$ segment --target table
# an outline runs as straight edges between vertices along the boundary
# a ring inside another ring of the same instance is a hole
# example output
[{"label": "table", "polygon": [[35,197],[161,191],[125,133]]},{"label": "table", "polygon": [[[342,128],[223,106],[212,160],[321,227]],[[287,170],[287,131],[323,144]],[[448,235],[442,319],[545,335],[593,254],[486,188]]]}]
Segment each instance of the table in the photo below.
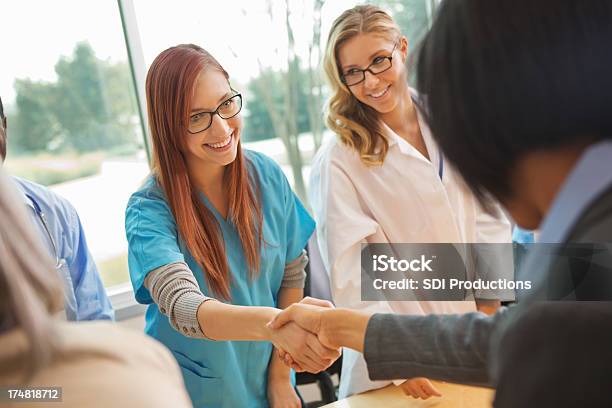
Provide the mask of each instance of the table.
[{"label": "table", "polygon": [[384,388],[355,395],[324,406],[327,408],[371,408],[375,407],[394,408],[398,407],[407,408],[419,407],[456,408],[470,408],[491,407],[494,394],[494,389],[461,385],[435,381],[431,382],[440,392],[444,396],[440,397],[431,397],[426,400],[416,399],[406,396],[400,388],[393,385],[390,385]]}]

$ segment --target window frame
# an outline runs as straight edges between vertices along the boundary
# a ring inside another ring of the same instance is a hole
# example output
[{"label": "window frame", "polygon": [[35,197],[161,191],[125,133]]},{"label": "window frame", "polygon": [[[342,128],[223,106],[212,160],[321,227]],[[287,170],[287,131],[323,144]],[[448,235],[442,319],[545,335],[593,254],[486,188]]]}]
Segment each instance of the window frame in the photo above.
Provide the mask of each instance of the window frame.
[{"label": "window frame", "polygon": [[[133,0],[117,0],[117,5],[119,9],[132,80],[136,91],[136,97],[138,113],[140,118],[145,149],[149,167],[151,163],[150,148],[150,135],[146,112],[146,93],[145,89],[146,75],[146,65]],[[143,314],[147,306],[140,304],[136,301],[131,283],[128,281],[121,284],[105,288],[114,310],[116,321],[126,320]]]}]

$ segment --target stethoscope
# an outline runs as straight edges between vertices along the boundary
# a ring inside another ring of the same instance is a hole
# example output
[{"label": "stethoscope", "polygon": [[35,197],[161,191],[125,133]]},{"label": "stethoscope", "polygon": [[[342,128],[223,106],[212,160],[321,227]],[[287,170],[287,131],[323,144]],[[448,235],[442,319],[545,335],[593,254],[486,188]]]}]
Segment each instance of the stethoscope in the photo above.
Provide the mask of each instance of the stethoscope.
[{"label": "stethoscope", "polygon": [[55,268],[60,269],[63,265],[63,260],[59,256],[59,250],[57,245],[50,231],[46,217],[44,213],[39,205],[33,197],[28,194],[25,195],[30,201],[33,205],[36,213],[40,221],[43,226],[49,240],[53,249],[53,254],[55,258]]}]

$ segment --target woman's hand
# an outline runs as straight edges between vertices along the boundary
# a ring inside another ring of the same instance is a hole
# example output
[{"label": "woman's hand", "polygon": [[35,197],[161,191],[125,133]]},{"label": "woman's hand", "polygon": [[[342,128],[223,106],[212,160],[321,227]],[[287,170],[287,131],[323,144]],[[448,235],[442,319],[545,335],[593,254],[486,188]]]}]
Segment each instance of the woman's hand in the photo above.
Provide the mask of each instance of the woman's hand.
[{"label": "woman's hand", "polygon": [[322,324],[322,317],[325,312],[333,309],[333,305],[329,302],[324,300],[314,298],[306,297],[298,303],[294,303],[276,315],[267,326],[273,329],[278,329],[291,322],[295,322],[302,328],[316,335],[322,344],[329,349],[339,349],[341,345],[335,345],[326,329]]},{"label": "woman's hand", "polygon": [[[294,322],[304,329],[315,335],[321,344],[333,358],[330,365],[341,355],[341,347],[331,347],[327,342],[327,336],[320,332],[321,326],[321,311],[333,309],[335,307],[329,302],[324,300],[307,297],[301,300],[299,304],[293,304],[276,316],[268,325],[270,328],[277,329],[290,322]],[[291,355],[281,348],[277,349],[279,358],[288,366],[297,372],[308,371],[301,366]]]},{"label": "woman's hand", "polygon": [[423,400],[427,399],[432,396],[436,396],[440,397],[442,395],[433,385],[427,378],[418,377],[407,380],[399,386],[403,391],[407,395],[417,399],[422,398]]},{"label": "woman's hand", "polygon": [[268,382],[267,392],[269,404],[271,408],[301,408],[301,402],[292,385],[289,377],[284,377],[278,378],[270,375]]},{"label": "woman's hand", "polygon": [[277,349],[287,352],[291,357],[294,363],[297,364],[296,369],[301,369],[309,372],[316,373],[324,370],[328,367],[338,358],[340,354],[338,350],[330,349],[322,345],[315,335],[303,329],[294,322],[289,322],[281,327],[272,331],[272,342]]}]

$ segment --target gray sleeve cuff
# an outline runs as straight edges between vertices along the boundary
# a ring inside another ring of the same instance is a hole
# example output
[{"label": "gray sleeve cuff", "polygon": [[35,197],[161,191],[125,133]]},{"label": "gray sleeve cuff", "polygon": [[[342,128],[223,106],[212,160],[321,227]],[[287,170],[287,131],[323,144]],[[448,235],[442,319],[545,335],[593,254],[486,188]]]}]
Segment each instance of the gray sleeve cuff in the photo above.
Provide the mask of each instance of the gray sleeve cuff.
[{"label": "gray sleeve cuff", "polygon": [[306,275],[305,271],[305,267],[308,262],[308,258],[305,250],[303,250],[301,254],[294,260],[285,266],[284,274],[282,282],[280,287],[291,288],[304,288]]},{"label": "gray sleeve cuff", "polygon": [[148,273],[144,282],[145,286],[150,292],[153,299],[158,306],[161,313],[167,316],[172,327],[179,332],[188,337],[197,338],[207,338],[199,325],[197,318],[197,310],[203,302],[214,299],[203,295],[196,280],[188,266],[182,262],[177,262],[162,266]]}]

